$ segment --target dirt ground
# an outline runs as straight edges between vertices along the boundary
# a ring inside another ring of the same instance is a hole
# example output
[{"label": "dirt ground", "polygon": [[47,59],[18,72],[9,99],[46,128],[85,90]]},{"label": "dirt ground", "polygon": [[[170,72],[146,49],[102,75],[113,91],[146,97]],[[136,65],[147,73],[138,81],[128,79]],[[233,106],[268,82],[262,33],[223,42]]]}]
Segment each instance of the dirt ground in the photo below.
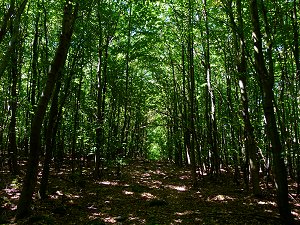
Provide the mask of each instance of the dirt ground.
[{"label": "dirt ground", "polygon": [[[165,224],[253,224],[281,224],[275,200],[274,190],[263,190],[264,196],[258,199],[243,190],[242,186],[234,185],[232,175],[227,173],[221,174],[217,179],[209,176],[199,176],[198,188],[192,188],[190,173],[187,168],[180,168],[168,163],[144,161],[135,161],[127,165],[122,165],[121,174],[106,173],[101,180],[94,180],[89,170],[83,170],[83,175],[77,174],[71,176],[69,169],[63,168],[59,174],[52,171],[49,187],[49,199],[42,201],[36,195],[33,207],[33,214],[28,218],[15,222],[14,216],[22,182],[21,177],[12,177],[2,170],[0,177],[0,224],[84,224],[88,225],[117,224],[121,225],[132,224],[160,225]],[[295,187],[291,184],[291,204],[296,223],[299,223],[300,201],[293,192]]]}]

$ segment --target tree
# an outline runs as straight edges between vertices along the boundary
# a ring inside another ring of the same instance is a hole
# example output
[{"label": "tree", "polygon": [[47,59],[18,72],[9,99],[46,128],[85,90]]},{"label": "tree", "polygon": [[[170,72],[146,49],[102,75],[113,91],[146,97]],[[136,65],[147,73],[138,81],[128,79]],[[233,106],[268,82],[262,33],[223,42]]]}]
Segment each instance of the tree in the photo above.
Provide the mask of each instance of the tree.
[{"label": "tree", "polygon": [[[250,120],[249,105],[248,91],[247,82],[247,66],[245,48],[246,43],[243,31],[244,25],[242,14],[242,8],[241,1],[237,0],[236,3],[238,25],[235,21],[232,9],[232,1],[228,1],[227,4],[226,9],[229,15],[232,30],[234,34],[234,45],[236,54],[236,58],[235,60],[237,69],[237,73],[240,91],[240,96],[242,107],[242,116],[244,123],[245,147],[247,156],[245,156],[250,159],[249,167],[250,165],[251,174],[253,189],[253,193],[258,196],[261,195],[261,192],[259,184],[259,172],[258,155],[258,151],[255,139],[254,133],[254,129]],[[248,167],[248,163],[246,163],[246,167]]]},{"label": "tree", "polygon": [[275,100],[273,91],[274,81],[274,74],[270,71],[267,70],[263,53],[262,44],[262,37],[260,24],[258,12],[258,5],[256,0],[249,0],[250,11],[253,33],[254,48],[255,66],[256,71],[258,75],[258,81],[262,87],[263,93],[263,105],[264,113],[266,120],[267,131],[271,142],[271,148],[273,155],[273,169],[275,177],[277,192],[278,204],[281,217],[283,222],[287,224],[291,224],[292,222],[291,210],[289,205],[288,196],[288,192],[287,175],[283,155],[282,147],[279,134],[277,127],[275,114],[274,109],[274,102]]},{"label": "tree", "polygon": [[44,88],[44,92],[40,99],[34,116],[32,120],[31,128],[30,141],[30,152],[29,159],[28,163],[22,191],[18,205],[17,218],[21,218],[27,215],[30,211],[30,207],[32,202],[32,198],[37,181],[38,169],[39,156],[41,152],[41,133],[42,125],[48,103],[52,95],[59,73],[62,69],[66,60],[76,18],[78,9],[78,2],[75,7],[73,2],[67,1],[64,10],[64,14],[62,24],[62,33],[60,37],[60,41],[47,78],[47,82]]}]

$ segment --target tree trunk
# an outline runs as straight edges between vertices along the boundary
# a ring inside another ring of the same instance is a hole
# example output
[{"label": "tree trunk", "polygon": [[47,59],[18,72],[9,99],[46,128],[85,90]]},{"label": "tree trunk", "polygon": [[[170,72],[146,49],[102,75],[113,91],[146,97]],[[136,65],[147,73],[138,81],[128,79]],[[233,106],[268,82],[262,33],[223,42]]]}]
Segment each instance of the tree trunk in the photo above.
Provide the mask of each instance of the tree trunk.
[{"label": "tree trunk", "polygon": [[58,99],[61,83],[62,82],[58,81],[55,88],[54,94],[52,99],[50,111],[49,115],[49,119],[47,124],[46,133],[46,142],[45,140],[46,150],[45,157],[43,167],[41,183],[40,188],[40,195],[42,199],[45,199],[47,196],[48,180],[49,176],[51,159],[53,152],[53,143],[54,135],[55,135],[53,131],[58,112]]},{"label": "tree trunk", "polygon": [[259,196],[261,195],[261,192],[259,184],[259,174],[258,151],[254,134],[254,130],[250,119],[249,106],[248,94],[247,81],[247,67],[245,49],[245,42],[243,30],[244,24],[242,17],[242,11],[241,0],[236,1],[238,22],[236,26],[230,2],[227,7],[228,8],[231,25],[234,33],[234,43],[236,54],[237,55],[236,60],[238,76],[240,93],[240,97],[242,106],[242,116],[244,123],[245,147],[245,153],[249,159],[249,166],[246,162],[246,167],[250,166],[250,172],[253,190],[254,195]]},{"label": "tree trunk", "polygon": [[10,6],[6,13],[5,12],[1,27],[0,28],[0,43],[1,43],[5,36],[7,32],[8,28],[9,22],[12,16],[15,9],[15,0],[10,0],[9,6],[10,4]]},{"label": "tree trunk", "polygon": [[82,83],[83,73],[80,73],[79,84],[76,91],[77,91],[75,95],[75,105],[74,120],[72,136],[71,153],[71,160],[72,160],[71,164],[72,174],[74,174],[76,169],[75,167],[77,163],[76,161],[78,160],[76,156],[77,155],[76,151],[77,135],[78,137],[77,132],[79,121],[79,113],[80,107],[81,91]]},{"label": "tree trunk", "polygon": [[96,160],[94,174],[95,177],[98,178],[102,175],[100,170],[103,165],[102,164],[103,151],[104,131],[105,108],[106,104],[105,102],[107,87],[107,65],[108,55],[109,41],[109,37],[107,37],[106,42],[104,48],[104,56],[102,56],[102,46],[99,46],[99,52],[98,73],[98,78],[97,76],[98,82],[98,88],[97,93],[98,91],[97,102],[97,114],[98,126],[96,130]]},{"label": "tree trunk", "polygon": [[188,36],[188,52],[189,72],[188,70],[189,76],[189,101],[190,105],[189,116],[189,127],[188,127],[190,131],[189,134],[190,134],[189,138],[190,148],[191,170],[193,185],[195,186],[197,185],[196,172],[196,163],[195,150],[196,132],[195,119],[196,115],[195,106],[195,86],[194,65],[194,36],[192,24],[193,12],[193,4],[192,0],[189,0],[189,22],[188,27],[189,25]]},{"label": "tree trunk", "polygon": [[[12,81],[11,90],[11,97],[10,104],[11,118],[9,126],[9,134],[8,136],[9,140],[8,144],[9,158],[9,166],[10,170],[13,175],[17,175],[19,172],[18,164],[17,159],[17,151],[16,130],[16,123],[17,103],[17,92],[18,72],[18,65],[14,66],[12,66],[11,71],[11,77]],[[12,63],[12,65],[17,62],[17,49],[14,49],[13,52],[11,59]]]},{"label": "tree trunk", "polygon": [[47,81],[44,90],[43,94],[39,100],[38,105],[33,118],[31,126],[30,143],[30,151],[25,178],[24,179],[23,187],[20,198],[18,204],[17,215],[17,219],[25,217],[30,213],[31,204],[33,195],[37,180],[38,170],[39,157],[41,150],[41,144],[40,142],[42,125],[48,104],[50,100],[53,90],[57,81],[58,75],[65,63],[67,57],[68,51],[70,44],[78,9],[78,3],[76,6],[74,11],[72,3],[73,2],[67,1],[65,6],[63,19],[62,24],[62,33],[60,37],[59,45],[57,49],[49,72],[47,77]]},{"label": "tree trunk", "polygon": [[258,75],[258,82],[261,84],[263,92],[263,105],[264,113],[266,120],[267,131],[271,142],[271,149],[273,156],[273,170],[275,178],[275,183],[277,190],[277,200],[281,218],[283,223],[287,224],[291,224],[292,222],[291,208],[290,207],[288,197],[288,188],[286,167],[284,162],[282,145],[281,145],[279,133],[277,127],[273,101],[275,101],[274,96],[273,90],[274,82],[274,75],[268,72],[266,66],[262,46],[262,37],[260,27],[258,11],[257,0],[249,0],[251,20],[252,24],[253,31],[254,49],[255,63],[256,71]]},{"label": "tree trunk", "polygon": [[205,24],[205,29],[206,37],[205,35],[204,58],[204,62],[206,77],[207,86],[206,91],[206,109],[207,123],[208,137],[209,143],[211,150],[211,173],[216,174],[220,173],[220,162],[218,144],[218,137],[217,139],[218,132],[217,127],[216,118],[215,99],[213,89],[211,83],[211,77],[210,54],[210,36],[209,23],[208,19],[209,17],[207,9],[207,5],[206,0],[203,0],[203,4],[204,10],[203,9]]},{"label": "tree trunk", "polygon": [[[9,64],[9,60],[10,60],[12,54],[14,54],[14,50],[19,39],[19,35],[12,35],[9,46],[8,45],[6,53],[3,56],[0,62],[0,78],[2,77],[6,69]],[[27,4],[28,0],[24,0],[20,5],[20,6],[16,12],[15,13],[15,18],[12,23],[13,25],[14,32],[15,34],[19,34],[19,27],[21,19],[22,14]]]}]

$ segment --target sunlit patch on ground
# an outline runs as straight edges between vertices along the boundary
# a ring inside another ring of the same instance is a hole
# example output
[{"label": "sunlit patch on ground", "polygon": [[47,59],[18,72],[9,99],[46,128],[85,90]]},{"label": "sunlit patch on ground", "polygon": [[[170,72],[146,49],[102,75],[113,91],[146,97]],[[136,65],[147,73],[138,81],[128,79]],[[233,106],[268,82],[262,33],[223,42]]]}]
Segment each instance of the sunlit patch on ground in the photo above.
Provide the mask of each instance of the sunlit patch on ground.
[{"label": "sunlit patch on ground", "polygon": [[120,184],[118,182],[112,181],[102,181],[97,183],[99,184],[111,186],[117,186]]},{"label": "sunlit patch on ground", "polygon": [[18,189],[12,188],[8,188],[4,189],[5,193],[12,199],[19,199],[20,193]]},{"label": "sunlit patch on ground", "polygon": [[146,223],[146,220],[144,219],[142,219],[138,217],[130,216],[128,219],[131,223],[144,224]]},{"label": "sunlit patch on ground", "polygon": [[[51,177],[50,182],[51,194],[49,199],[43,203],[39,200],[34,199],[34,215],[38,217],[43,214],[45,220],[36,224],[117,224],[121,225],[138,224],[215,224],[238,224],[248,225],[258,224],[281,225],[278,216],[278,210],[275,203],[274,194],[265,199],[257,199],[242,190],[242,186],[237,188],[232,182],[228,182],[232,177],[221,177],[221,182],[215,182],[209,177],[202,176],[198,189],[191,188],[191,182],[190,171],[167,164],[152,162],[144,166],[137,163],[122,168],[122,177],[116,181],[115,176],[105,176],[105,180],[96,181],[85,175],[80,175],[86,182],[86,188],[78,188],[77,183],[70,182],[68,178],[70,172],[63,172],[59,175],[54,170],[55,175]],[[2,208],[12,216],[8,217],[9,222],[14,215],[17,201],[15,197],[19,195],[20,183],[17,179],[11,187],[12,177],[0,191],[0,197]],[[292,195],[295,200],[293,200],[293,215],[298,218],[300,205],[297,195]],[[53,210],[64,208],[61,214],[56,214]],[[66,169],[62,171],[70,171]]]},{"label": "sunlit patch on ground", "polygon": [[180,192],[184,192],[188,190],[188,187],[184,186],[180,186],[170,185],[166,185],[164,186],[170,189],[176,190]]},{"label": "sunlit patch on ground", "polygon": [[49,198],[53,200],[61,198],[57,195],[49,195]]},{"label": "sunlit patch on ground", "polygon": [[178,216],[184,216],[189,215],[194,213],[194,211],[186,210],[188,211],[180,212],[176,212],[175,215]]},{"label": "sunlit patch on ground", "polygon": [[299,212],[293,211],[292,210],[292,215],[298,218],[298,220],[300,220],[300,216]]},{"label": "sunlit patch on ground", "polygon": [[190,179],[190,176],[186,175],[183,175],[178,178],[182,180],[186,180]]},{"label": "sunlit patch on ground", "polygon": [[98,208],[94,206],[96,205],[91,205],[91,206],[86,207],[90,210],[97,210]]},{"label": "sunlit patch on ground", "polygon": [[111,216],[106,213],[96,212],[98,213],[91,213],[93,214],[89,216],[90,221],[91,220],[94,220],[100,218],[103,222],[108,223],[116,223],[117,221],[116,222],[115,217]]},{"label": "sunlit patch on ground", "polygon": [[67,197],[71,199],[77,199],[81,197],[81,196],[74,194],[66,194],[66,198]]},{"label": "sunlit patch on ground", "polygon": [[63,196],[65,194],[61,191],[56,191],[56,194],[59,196]]},{"label": "sunlit patch on ground", "polygon": [[150,199],[154,199],[157,197],[153,195],[154,194],[144,192],[144,193],[141,194],[141,197],[144,199],[148,199],[146,200]]},{"label": "sunlit patch on ground", "polygon": [[219,195],[212,197],[212,196],[207,199],[207,201],[218,201],[225,202],[229,200],[232,201],[236,199],[234,198],[229,196],[223,195]]},{"label": "sunlit patch on ground", "polygon": [[163,183],[162,182],[157,180],[152,180],[152,179],[150,180],[142,180],[141,184],[145,185],[152,189],[159,189],[161,188]]},{"label": "sunlit patch on ground", "polygon": [[153,174],[165,176],[167,174],[163,172],[160,170],[155,170],[157,171],[153,171]]},{"label": "sunlit patch on ground", "polygon": [[123,190],[123,192],[122,190],[123,194],[128,195],[133,195],[134,193],[134,192]]},{"label": "sunlit patch on ground", "polygon": [[[15,211],[17,208],[17,204],[16,204],[20,197],[20,192],[19,188],[20,184],[19,182],[19,178],[14,178],[16,179],[13,179],[10,185],[3,189],[2,188],[3,193],[0,192],[0,197],[3,197],[0,199],[2,203],[2,207],[10,210]],[[1,204],[0,206],[1,208]]]},{"label": "sunlit patch on ground", "polygon": [[106,223],[116,223],[117,222],[114,217],[107,217],[102,220]]},{"label": "sunlit patch on ground", "polygon": [[184,221],[180,219],[174,219],[174,222],[177,223],[182,223]]},{"label": "sunlit patch on ground", "polygon": [[278,205],[274,202],[270,201],[258,201],[257,204],[260,205],[270,205],[275,206]]}]

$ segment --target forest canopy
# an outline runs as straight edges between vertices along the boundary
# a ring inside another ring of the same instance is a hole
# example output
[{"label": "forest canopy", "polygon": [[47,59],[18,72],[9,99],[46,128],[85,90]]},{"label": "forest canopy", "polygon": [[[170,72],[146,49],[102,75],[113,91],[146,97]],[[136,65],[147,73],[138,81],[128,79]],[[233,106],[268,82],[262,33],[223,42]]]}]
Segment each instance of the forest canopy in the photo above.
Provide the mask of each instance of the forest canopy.
[{"label": "forest canopy", "polygon": [[277,191],[277,202],[282,220],[289,224],[292,220],[288,196],[288,177],[298,184],[298,194],[300,190],[299,121],[299,80],[300,76],[299,43],[299,23],[300,3],[296,0],[277,0],[273,1],[259,0],[171,0],[167,1],[101,0],[82,1],[78,0],[57,1],[1,0],[0,8],[0,167],[7,168],[13,176],[20,174],[22,162],[26,161],[26,170],[17,215],[21,218],[28,214],[37,183],[38,173],[43,172],[39,187],[41,198],[46,198],[50,170],[54,167],[58,170],[64,163],[69,163],[72,172],[81,171],[87,161],[95,178],[101,178],[105,167],[110,164],[121,165],[129,159],[167,160],[179,166],[190,165],[192,183],[197,186],[199,174],[209,174],[217,176],[224,170],[232,171],[236,183],[241,182],[257,196],[261,195],[261,182],[273,180]]}]

